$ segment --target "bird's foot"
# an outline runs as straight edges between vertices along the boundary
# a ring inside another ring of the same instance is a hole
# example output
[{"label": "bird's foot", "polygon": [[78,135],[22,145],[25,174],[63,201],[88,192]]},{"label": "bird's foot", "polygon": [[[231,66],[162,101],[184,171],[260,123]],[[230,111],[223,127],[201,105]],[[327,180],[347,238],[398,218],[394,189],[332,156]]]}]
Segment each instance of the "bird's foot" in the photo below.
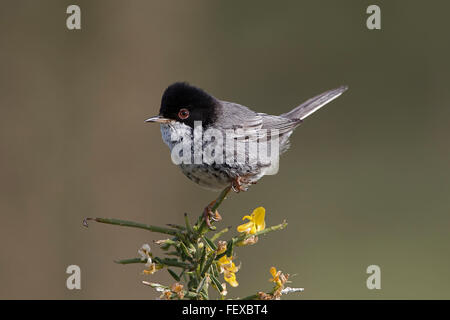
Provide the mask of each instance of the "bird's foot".
[{"label": "bird's foot", "polygon": [[239,177],[234,178],[231,183],[231,187],[232,189],[235,193],[239,193],[241,191],[245,191],[242,188],[241,181],[241,177],[237,176]]},{"label": "bird's foot", "polygon": [[234,178],[231,184],[231,187],[234,192],[238,193],[242,191],[247,191],[249,187],[250,184],[255,184],[258,182],[254,181],[250,181],[247,177],[243,177],[237,176],[239,177]]},{"label": "bird's foot", "polygon": [[209,229],[213,229],[212,225],[211,224],[211,220],[216,221],[216,222],[221,220],[222,218],[218,211],[213,212],[212,209],[216,201],[217,200],[213,200],[208,206],[206,206],[203,212],[203,217],[205,221],[205,222]]}]

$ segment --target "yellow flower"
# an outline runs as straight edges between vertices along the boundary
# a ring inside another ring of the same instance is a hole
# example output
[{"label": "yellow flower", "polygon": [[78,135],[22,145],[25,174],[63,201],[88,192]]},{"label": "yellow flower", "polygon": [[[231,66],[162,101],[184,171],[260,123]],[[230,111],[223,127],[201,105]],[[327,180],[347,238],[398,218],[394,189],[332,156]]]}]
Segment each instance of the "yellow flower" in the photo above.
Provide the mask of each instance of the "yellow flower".
[{"label": "yellow flower", "polygon": [[254,234],[257,232],[265,229],[265,208],[261,207],[257,207],[252,213],[251,216],[245,215],[242,220],[246,219],[250,221],[237,227],[237,231],[240,232],[244,232],[248,234]]},{"label": "yellow flower", "polygon": [[218,260],[218,263],[221,274],[223,271],[224,275],[224,280],[228,282],[232,287],[237,287],[239,284],[236,279],[236,275],[235,274],[238,270],[238,269],[232,260],[232,258],[225,255]]},{"label": "yellow flower", "polygon": [[156,264],[151,262],[150,258],[149,260],[150,260],[146,265],[147,269],[143,270],[143,273],[147,275],[150,274],[150,275],[156,272],[157,271]]},{"label": "yellow flower", "polygon": [[237,287],[239,284],[236,279],[236,277],[235,273],[231,272],[225,272],[224,277],[225,281],[226,281],[233,287]]},{"label": "yellow flower", "polygon": [[271,281],[275,283],[278,288],[283,288],[285,283],[289,281],[288,280],[289,275],[286,274],[286,275],[281,272],[281,270],[277,271],[275,267],[271,267],[270,270],[271,276],[272,274],[272,279],[269,279],[269,281]]},{"label": "yellow flower", "polygon": [[148,269],[143,270],[143,274],[150,275],[156,272],[157,270],[162,269],[163,266],[159,264],[158,265],[152,261],[150,257],[145,265],[145,267]]},{"label": "yellow flower", "polygon": [[271,267],[270,270],[271,276],[272,274],[272,279],[269,280],[273,282],[278,286],[282,286],[281,280],[280,279],[281,271],[277,271],[275,267]]},{"label": "yellow flower", "polygon": [[235,273],[236,271],[237,273],[238,269],[232,261],[232,258],[228,257],[225,255],[218,260],[219,266],[220,266],[222,271],[226,271]]}]

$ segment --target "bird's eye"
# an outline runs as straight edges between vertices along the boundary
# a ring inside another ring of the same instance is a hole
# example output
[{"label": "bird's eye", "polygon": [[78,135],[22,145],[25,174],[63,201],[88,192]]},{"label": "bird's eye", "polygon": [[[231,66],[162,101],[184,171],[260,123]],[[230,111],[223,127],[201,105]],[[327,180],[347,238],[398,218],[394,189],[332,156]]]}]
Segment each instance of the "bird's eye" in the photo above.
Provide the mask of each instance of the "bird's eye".
[{"label": "bird's eye", "polygon": [[188,118],[190,114],[188,110],[184,108],[182,109],[180,109],[178,113],[178,117],[183,120]]}]

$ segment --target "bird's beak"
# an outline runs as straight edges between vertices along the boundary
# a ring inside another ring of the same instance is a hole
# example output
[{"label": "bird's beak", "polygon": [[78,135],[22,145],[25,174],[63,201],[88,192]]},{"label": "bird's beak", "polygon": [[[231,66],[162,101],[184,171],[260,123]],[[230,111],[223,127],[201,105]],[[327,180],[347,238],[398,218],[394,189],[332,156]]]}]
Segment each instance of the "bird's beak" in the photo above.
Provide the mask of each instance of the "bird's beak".
[{"label": "bird's beak", "polygon": [[144,121],[147,122],[153,122],[162,123],[160,124],[168,123],[172,122],[172,120],[158,115],[159,116],[155,116],[150,118]]}]

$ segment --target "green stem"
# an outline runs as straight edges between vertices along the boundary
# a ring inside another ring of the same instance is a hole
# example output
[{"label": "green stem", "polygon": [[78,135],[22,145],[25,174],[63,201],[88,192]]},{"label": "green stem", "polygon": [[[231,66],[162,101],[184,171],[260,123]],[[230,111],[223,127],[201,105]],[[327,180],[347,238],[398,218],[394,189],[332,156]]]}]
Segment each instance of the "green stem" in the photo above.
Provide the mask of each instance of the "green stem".
[{"label": "green stem", "polygon": [[229,228],[226,228],[216,233],[212,236],[210,240],[213,241],[217,240],[220,237],[224,234],[229,231]]},{"label": "green stem", "polygon": [[170,229],[151,225],[144,224],[130,221],[110,218],[86,218],[83,222],[84,226],[88,226],[87,221],[91,220],[96,222],[115,225],[136,228],[144,229],[152,232],[156,232],[166,234],[173,235],[175,236],[180,234],[175,230]]},{"label": "green stem", "polygon": [[[163,259],[156,257],[155,256],[154,261],[162,265],[166,266],[179,267],[185,269],[189,269],[191,266],[187,263],[169,259]],[[145,259],[144,261],[139,258],[132,258],[130,259],[126,259],[114,261],[116,263],[121,264],[125,264],[146,263]]]},{"label": "green stem", "polygon": [[230,191],[231,190],[231,186],[229,186],[222,190],[222,191],[214,204],[211,209],[213,212],[216,211],[226,197]]},{"label": "green stem", "polygon": [[186,229],[184,226],[182,226],[175,224],[165,224],[168,226],[172,228],[177,229],[183,231]]}]

